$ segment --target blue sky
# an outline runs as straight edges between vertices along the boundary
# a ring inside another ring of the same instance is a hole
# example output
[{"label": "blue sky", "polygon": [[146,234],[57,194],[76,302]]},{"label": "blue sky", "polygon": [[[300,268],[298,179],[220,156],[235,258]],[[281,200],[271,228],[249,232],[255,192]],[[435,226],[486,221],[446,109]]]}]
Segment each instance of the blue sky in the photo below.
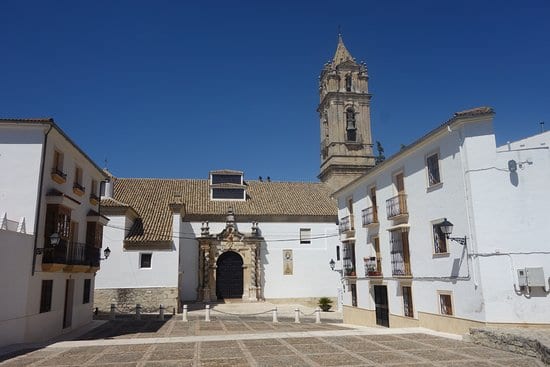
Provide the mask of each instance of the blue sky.
[{"label": "blue sky", "polygon": [[243,170],[247,179],[270,176],[275,180],[314,181],[319,169],[318,75],[324,63],[331,59],[336,48],[338,25],[352,56],[367,63],[373,97],[371,110],[373,140],[382,141],[387,157],[452,116],[453,112],[486,104],[496,109],[495,128],[499,145],[540,132],[540,120],[550,129],[550,1],[350,1],[340,8],[332,1],[299,2],[295,1],[260,2],[106,1],[4,1],[0,2],[2,18],[0,70],[0,114],[4,117],[33,117],[50,116],[102,167],[106,158],[110,170],[118,177],[206,178],[209,170],[225,168]]}]

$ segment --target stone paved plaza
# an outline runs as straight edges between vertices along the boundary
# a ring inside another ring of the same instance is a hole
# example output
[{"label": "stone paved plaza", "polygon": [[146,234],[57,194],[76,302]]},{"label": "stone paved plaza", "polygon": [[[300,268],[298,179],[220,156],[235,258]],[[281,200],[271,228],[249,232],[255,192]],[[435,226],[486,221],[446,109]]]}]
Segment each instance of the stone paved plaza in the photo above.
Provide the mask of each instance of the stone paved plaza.
[{"label": "stone paved plaza", "polygon": [[543,366],[541,362],[536,359],[418,331],[418,329],[395,329],[352,327],[340,324],[306,322],[298,324],[291,321],[284,321],[274,324],[270,320],[254,318],[213,318],[210,323],[197,319],[186,322],[175,319],[165,321],[149,320],[132,321],[128,320],[110,321],[75,340],[55,343],[6,360],[0,366],[102,366],[107,367],[206,366],[384,366]]}]

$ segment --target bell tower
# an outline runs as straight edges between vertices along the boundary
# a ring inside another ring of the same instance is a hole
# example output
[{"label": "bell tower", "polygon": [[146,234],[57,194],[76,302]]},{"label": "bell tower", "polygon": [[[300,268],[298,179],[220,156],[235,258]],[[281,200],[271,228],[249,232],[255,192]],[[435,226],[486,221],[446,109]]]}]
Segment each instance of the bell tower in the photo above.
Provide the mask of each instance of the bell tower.
[{"label": "bell tower", "polygon": [[368,77],[366,65],[362,63],[357,63],[345,46],[339,34],[337,48],[333,59],[325,64],[319,78],[320,103],[317,110],[320,117],[321,163],[319,179],[327,184],[334,192],[364,173],[375,164],[372,148],[372,143],[370,121],[370,101],[372,96],[368,91]]}]

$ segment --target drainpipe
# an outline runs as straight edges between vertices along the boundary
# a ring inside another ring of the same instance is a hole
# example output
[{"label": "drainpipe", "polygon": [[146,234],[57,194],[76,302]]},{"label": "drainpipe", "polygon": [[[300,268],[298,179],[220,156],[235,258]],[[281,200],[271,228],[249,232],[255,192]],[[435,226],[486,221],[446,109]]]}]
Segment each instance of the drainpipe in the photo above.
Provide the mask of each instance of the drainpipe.
[{"label": "drainpipe", "polygon": [[44,141],[42,149],[41,162],[40,174],[38,192],[37,203],[35,215],[34,236],[34,243],[33,250],[31,275],[34,276],[35,272],[36,258],[36,253],[38,237],[38,232],[40,217],[41,203],[43,187],[44,168],[45,162],[45,158],[48,135],[54,126],[51,123],[44,137]]}]

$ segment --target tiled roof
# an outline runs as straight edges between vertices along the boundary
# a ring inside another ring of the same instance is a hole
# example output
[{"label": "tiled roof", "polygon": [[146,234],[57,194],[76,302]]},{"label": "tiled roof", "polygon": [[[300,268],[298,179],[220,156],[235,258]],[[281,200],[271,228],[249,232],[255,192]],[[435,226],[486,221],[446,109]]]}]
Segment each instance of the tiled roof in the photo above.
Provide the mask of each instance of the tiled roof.
[{"label": "tiled roof", "polygon": [[9,121],[20,122],[42,122],[47,123],[54,122],[54,119],[50,117],[45,117],[47,118],[0,118],[0,121],[11,122]]},{"label": "tiled roof", "polygon": [[186,216],[199,220],[200,217],[218,217],[222,221],[228,208],[233,207],[236,216],[257,217],[261,223],[261,217],[335,217],[330,220],[336,220],[337,212],[336,202],[330,198],[330,189],[321,183],[281,182],[270,182],[248,181],[246,201],[240,201],[210,200],[209,181],[204,179],[136,179],[128,178],[115,180],[114,199],[102,199],[101,206],[119,206],[125,203],[135,209],[140,217],[135,223],[125,241],[135,242],[156,242],[172,240],[172,215],[170,204],[178,202],[184,203]]}]

